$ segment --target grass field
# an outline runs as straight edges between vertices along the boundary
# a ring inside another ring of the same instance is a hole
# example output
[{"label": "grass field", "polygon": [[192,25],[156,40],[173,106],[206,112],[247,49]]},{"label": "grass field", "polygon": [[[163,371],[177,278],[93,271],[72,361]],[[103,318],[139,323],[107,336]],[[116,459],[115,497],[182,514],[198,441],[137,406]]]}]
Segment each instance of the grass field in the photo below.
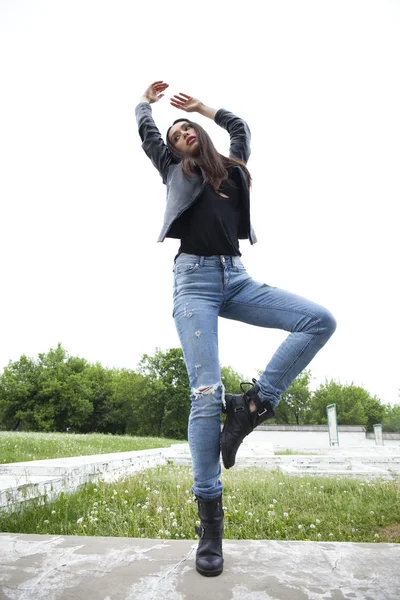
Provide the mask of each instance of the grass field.
[{"label": "grass field", "polygon": [[[260,469],[223,471],[225,519],[225,539],[260,539],[367,542],[400,542],[400,490],[398,481],[374,480],[360,480],[340,477],[322,478],[298,478]],[[41,502],[37,500],[16,507],[13,513],[0,512],[0,531],[9,532],[74,535],[120,536],[177,539],[195,539],[194,526],[197,519],[197,506],[190,491],[192,481],[191,468],[168,465],[147,470],[113,484],[88,484],[72,495],[61,494],[56,500]]]},{"label": "grass field", "polygon": [[109,453],[167,447],[180,441],[165,438],[141,437],[99,434],[38,433],[34,432],[7,432],[0,432],[0,464],[65,457]]}]

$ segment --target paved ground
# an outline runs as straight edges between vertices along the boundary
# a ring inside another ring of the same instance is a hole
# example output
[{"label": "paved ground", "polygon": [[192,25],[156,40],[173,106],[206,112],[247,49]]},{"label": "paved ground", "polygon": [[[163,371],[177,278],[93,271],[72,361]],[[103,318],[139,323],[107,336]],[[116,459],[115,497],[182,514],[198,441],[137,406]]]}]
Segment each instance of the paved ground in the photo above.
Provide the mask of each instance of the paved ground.
[{"label": "paved ground", "polygon": [[196,542],[141,539],[10,534],[0,534],[0,600],[205,600],[400,600],[400,544],[372,544],[254,541],[224,541],[225,570],[221,576],[214,578],[204,578],[195,571],[194,562]]}]

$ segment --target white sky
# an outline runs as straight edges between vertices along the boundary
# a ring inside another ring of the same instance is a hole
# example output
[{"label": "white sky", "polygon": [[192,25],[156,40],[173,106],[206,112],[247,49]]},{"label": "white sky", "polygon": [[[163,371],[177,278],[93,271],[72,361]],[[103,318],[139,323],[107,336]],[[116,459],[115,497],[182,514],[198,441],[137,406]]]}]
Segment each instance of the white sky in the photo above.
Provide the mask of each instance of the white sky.
[{"label": "white sky", "polygon": [[[42,1],[0,0],[0,259],[1,263],[0,328],[0,368],[24,354],[34,357],[61,342],[70,353],[110,367],[135,368],[142,353],[179,346],[172,315],[172,263],[179,241],[156,242],[164,217],[165,189],[158,174],[141,149],[133,111],[146,86],[159,78],[169,83],[171,95],[183,91],[216,108],[224,107],[245,119],[253,132],[252,155],[248,166],[253,175],[252,218],[259,241],[253,248],[246,240],[240,244],[244,263],[253,278],[296,292],[328,307],[337,318],[339,328],[310,365],[317,386],[327,378],[360,385],[386,402],[399,402],[400,374],[400,307],[398,222],[400,146],[400,2],[353,0],[212,2],[62,0]],[[220,360],[250,378],[265,366],[286,332],[260,329],[220,319]],[[153,115],[163,134],[174,119],[185,114],[170,106],[167,97],[153,107]],[[228,153],[229,135],[210,120],[194,114],[192,118],[206,127],[221,153]]]}]

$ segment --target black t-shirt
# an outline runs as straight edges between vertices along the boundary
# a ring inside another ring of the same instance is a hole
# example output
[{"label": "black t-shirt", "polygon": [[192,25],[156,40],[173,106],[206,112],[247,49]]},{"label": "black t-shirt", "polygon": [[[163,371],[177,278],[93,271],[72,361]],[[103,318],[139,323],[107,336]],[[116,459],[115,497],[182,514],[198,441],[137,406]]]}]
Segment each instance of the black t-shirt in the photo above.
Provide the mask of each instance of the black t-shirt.
[{"label": "black t-shirt", "polygon": [[[195,203],[180,216],[185,233],[181,240],[181,244],[178,253],[182,252],[202,256],[225,255],[241,256],[239,249],[238,233],[242,214],[241,199],[241,190],[239,186],[239,178],[224,180],[217,192],[211,185],[206,184],[202,193]],[[234,172],[230,171],[230,176]]]}]

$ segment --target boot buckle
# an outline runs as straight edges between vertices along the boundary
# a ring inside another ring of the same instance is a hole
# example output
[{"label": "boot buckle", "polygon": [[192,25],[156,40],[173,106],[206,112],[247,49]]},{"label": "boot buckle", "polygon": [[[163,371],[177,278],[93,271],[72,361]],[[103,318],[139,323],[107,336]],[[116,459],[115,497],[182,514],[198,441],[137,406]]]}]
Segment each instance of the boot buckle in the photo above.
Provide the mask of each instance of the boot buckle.
[{"label": "boot buckle", "polygon": [[234,412],[244,411],[244,407],[240,405],[234,408]]},{"label": "boot buckle", "polygon": [[268,412],[268,409],[266,408],[264,408],[263,412],[258,412],[258,416],[260,417],[264,415],[264,414]]}]

